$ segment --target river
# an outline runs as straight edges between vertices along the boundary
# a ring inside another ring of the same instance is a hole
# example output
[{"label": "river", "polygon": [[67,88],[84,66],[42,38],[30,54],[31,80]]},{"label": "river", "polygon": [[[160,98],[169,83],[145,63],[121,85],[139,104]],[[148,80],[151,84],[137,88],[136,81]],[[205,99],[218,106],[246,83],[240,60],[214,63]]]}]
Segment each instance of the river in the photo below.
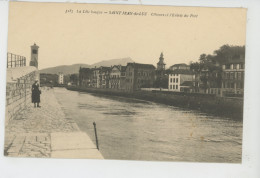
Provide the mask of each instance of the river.
[{"label": "river", "polygon": [[100,150],[105,159],[142,160],[167,161],[215,162],[221,162],[240,163],[242,152],[242,121],[237,121],[227,118],[212,116],[194,111],[191,111],[175,107],[136,99],[98,95],[67,90],[63,88],[54,88],[55,95],[62,107],[67,117],[72,118],[78,125],[80,129],[88,134],[95,144],[95,138],[93,126],[93,122],[96,122]]}]

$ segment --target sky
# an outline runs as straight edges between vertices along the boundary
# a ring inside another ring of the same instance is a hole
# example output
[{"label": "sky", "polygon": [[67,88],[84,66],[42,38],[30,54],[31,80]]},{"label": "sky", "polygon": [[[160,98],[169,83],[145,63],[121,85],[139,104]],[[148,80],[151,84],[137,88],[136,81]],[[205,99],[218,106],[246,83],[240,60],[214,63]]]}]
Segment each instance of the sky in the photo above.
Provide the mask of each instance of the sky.
[{"label": "sky", "polygon": [[[30,46],[36,43],[39,47],[39,69],[61,65],[69,65],[79,63],[92,64],[104,60],[130,57],[136,62],[156,65],[159,60],[160,52],[164,52],[164,59],[167,67],[177,63],[188,63],[197,61],[201,53],[211,54],[223,44],[236,45],[245,45],[246,37],[246,9],[240,8],[214,8],[159,6],[127,5],[84,4],[68,3],[44,3],[22,2],[10,2],[8,34],[8,52],[27,57],[27,65],[30,60]],[[123,12],[144,12],[147,16],[133,15],[123,15]],[[119,14],[112,14],[114,11],[120,11]],[[178,15],[184,15],[179,18]]]}]

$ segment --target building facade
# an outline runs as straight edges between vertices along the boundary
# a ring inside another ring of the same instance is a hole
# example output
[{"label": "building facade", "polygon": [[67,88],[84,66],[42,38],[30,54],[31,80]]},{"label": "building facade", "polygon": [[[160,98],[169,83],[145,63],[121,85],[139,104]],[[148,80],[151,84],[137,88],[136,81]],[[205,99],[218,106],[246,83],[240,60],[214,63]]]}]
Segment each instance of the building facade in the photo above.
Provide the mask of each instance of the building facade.
[{"label": "building facade", "polygon": [[125,90],[126,88],[126,66],[120,66],[120,88],[121,90]]},{"label": "building facade", "polygon": [[114,89],[120,89],[120,84],[121,72],[120,68],[122,67],[116,65],[111,68],[109,83],[109,88]]},{"label": "building facade", "polygon": [[62,72],[61,73],[60,71],[58,76],[59,76],[58,80],[58,84],[62,84],[60,85],[64,84],[64,76]]},{"label": "building facade", "polygon": [[242,56],[239,60],[232,60],[222,65],[222,82],[221,86],[223,94],[243,94],[244,90],[244,76],[245,64],[245,60]]},{"label": "building facade", "polygon": [[109,88],[109,84],[110,74],[111,68],[109,67],[100,67],[99,74],[99,87],[97,88]]},{"label": "building facade", "polygon": [[97,67],[93,68],[93,75],[91,81],[91,87],[96,88],[100,88],[100,68],[95,68]]},{"label": "building facade", "polygon": [[128,63],[126,67],[126,75],[125,86],[126,91],[133,91],[138,90],[141,88],[148,88],[152,87],[155,79],[155,68],[153,65],[149,64],[132,63]]},{"label": "building facade", "polygon": [[195,75],[192,71],[179,69],[177,69],[173,71],[169,74],[168,81],[168,89],[169,91],[182,92],[186,91],[191,92],[193,90],[193,86],[195,82]]}]

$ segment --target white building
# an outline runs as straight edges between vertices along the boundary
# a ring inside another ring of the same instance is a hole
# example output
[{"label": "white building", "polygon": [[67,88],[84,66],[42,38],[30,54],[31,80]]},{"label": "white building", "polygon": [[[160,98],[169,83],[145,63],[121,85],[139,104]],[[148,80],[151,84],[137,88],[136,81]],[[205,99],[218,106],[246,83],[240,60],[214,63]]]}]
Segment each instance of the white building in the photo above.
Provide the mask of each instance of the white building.
[{"label": "white building", "polygon": [[60,72],[59,75],[58,83],[60,84],[64,84],[64,77],[63,73]]},{"label": "white building", "polygon": [[193,83],[195,80],[195,74],[191,71],[187,70],[175,69],[170,75],[169,73],[168,90],[170,91],[174,91],[178,92],[185,91],[192,89]]}]

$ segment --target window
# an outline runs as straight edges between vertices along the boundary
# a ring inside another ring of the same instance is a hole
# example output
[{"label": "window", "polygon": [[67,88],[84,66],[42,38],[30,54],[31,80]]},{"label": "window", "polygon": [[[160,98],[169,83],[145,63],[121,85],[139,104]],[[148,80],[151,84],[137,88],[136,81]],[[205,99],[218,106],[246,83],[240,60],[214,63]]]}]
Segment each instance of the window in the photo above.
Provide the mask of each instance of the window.
[{"label": "window", "polygon": [[37,50],[33,49],[35,50],[32,50],[33,55],[34,54],[37,54]]},{"label": "window", "polygon": [[231,78],[228,76],[230,76],[228,71],[226,74],[226,79],[227,79]]},{"label": "window", "polygon": [[170,85],[170,89],[172,89],[172,85]]},{"label": "window", "polygon": [[175,83],[175,78],[173,78],[173,83]]},{"label": "window", "polygon": [[171,84],[172,82],[172,77],[170,80]]},{"label": "window", "polygon": [[234,79],[234,73],[232,71],[230,74],[230,79]]},{"label": "window", "polygon": [[232,81],[231,86],[231,88],[234,88],[234,83]]},{"label": "window", "polygon": [[176,89],[178,89],[178,85],[176,85]]},{"label": "window", "polygon": [[239,82],[237,82],[237,88],[241,88],[241,83]]},{"label": "window", "polygon": [[[176,83],[178,83],[178,78],[176,78]],[[177,85],[176,84],[176,86],[177,86]]]},{"label": "window", "polygon": [[173,89],[175,89],[175,85],[173,85]]}]

